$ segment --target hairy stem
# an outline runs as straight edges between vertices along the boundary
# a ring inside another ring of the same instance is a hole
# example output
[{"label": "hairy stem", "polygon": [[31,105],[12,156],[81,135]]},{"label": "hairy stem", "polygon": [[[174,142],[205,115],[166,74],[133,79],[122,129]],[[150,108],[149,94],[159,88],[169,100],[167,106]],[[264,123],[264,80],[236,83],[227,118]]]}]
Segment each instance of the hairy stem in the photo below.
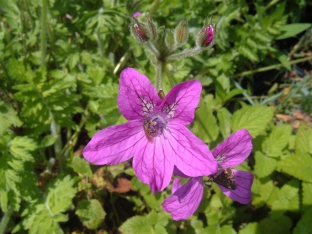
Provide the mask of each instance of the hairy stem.
[{"label": "hairy stem", "polygon": [[79,131],[74,132],[74,133],[71,137],[67,143],[63,148],[61,152],[61,155],[64,155],[66,157],[68,154],[68,150],[69,152],[70,148],[76,144],[79,134],[81,130],[87,121],[89,115],[88,108],[88,106],[85,110],[83,115],[80,121],[79,126]]},{"label": "hairy stem", "polygon": [[7,225],[13,212],[13,208],[9,205],[6,212],[4,213],[0,223],[0,234],[4,234],[6,230]]},{"label": "hairy stem", "polygon": [[203,51],[203,48],[197,47],[194,48],[189,50],[185,50],[179,53],[174,54],[169,56],[169,57],[166,58],[166,62],[172,62],[178,59],[195,55]]},{"label": "hairy stem", "polygon": [[160,90],[162,90],[162,70],[163,66],[161,62],[158,61],[155,65],[154,64],[156,74],[155,81],[155,85],[157,92]]},{"label": "hairy stem", "polygon": [[171,86],[172,88],[176,83],[173,78],[170,72],[166,66],[164,64],[164,68],[163,69],[166,75],[167,76]]}]

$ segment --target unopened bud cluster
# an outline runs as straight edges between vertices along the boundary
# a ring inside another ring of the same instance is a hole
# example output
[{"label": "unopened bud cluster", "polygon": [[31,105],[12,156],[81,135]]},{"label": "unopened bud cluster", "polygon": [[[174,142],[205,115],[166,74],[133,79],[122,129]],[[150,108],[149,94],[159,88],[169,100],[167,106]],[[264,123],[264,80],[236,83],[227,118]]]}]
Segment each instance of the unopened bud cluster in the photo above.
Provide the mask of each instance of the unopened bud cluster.
[{"label": "unopened bud cluster", "polygon": [[189,36],[189,32],[187,19],[182,19],[173,31],[164,27],[157,27],[150,17],[146,22],[140,22],[137,18],[132,18],[130,26],[130,30],[135,39],[139,42],[147,46],[147,47],[157,60],[161,63],[171,62],[180,58],[191,56],[200,52],[209,47],[214,39],[215,35],[214,28],[212,24],[207,24],[207,19],[204,26],[199,33],[196,39],[196,47],[189,50],[185,50],[181,52],[175,53],[175,51],[187,42]]}]

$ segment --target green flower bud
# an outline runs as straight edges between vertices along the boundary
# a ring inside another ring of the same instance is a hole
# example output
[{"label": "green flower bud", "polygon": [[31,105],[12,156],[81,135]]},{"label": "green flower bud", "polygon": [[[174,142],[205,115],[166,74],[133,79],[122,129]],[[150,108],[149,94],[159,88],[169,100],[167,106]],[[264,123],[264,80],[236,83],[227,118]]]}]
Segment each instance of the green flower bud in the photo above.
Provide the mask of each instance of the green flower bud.
[{"label": "green flower bud", "polygon": [[174,32],[175,39],[177,43],[182,44],[186,42],[188,38],[188,23],[187,19],[184,19],[180,21],[180,22],[175,29],[175,34]]},{"label": "green flower bud", "polygon": [[157,26],[156,25],[149,16],[147,23],[147,27],[148,27],[151,34],[151,40],[156,40],[158,36],[157,30]]},{"label": "green flower bud", "polygon": [[168,29],[166,29],[165,32],[166,32],[165,41],[166,44],[169,49],[173,46],[174,46],[175,42],[174,37],[174,35],[172,31]]}]

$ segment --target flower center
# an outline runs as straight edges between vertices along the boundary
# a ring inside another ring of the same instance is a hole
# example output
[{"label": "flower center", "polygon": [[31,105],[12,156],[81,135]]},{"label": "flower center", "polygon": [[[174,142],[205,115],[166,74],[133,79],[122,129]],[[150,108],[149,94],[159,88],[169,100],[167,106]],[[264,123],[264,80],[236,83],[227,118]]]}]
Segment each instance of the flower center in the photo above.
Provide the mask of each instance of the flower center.
[{"label": "flower center", "polygon": [[158,115],[148,120],[145,120],[143,126],[144,129],[147,135],[147,136],[151,137],[155,137],[160,135],[163,133],[163,129],[167,128],[166,127],[166,121]]}]

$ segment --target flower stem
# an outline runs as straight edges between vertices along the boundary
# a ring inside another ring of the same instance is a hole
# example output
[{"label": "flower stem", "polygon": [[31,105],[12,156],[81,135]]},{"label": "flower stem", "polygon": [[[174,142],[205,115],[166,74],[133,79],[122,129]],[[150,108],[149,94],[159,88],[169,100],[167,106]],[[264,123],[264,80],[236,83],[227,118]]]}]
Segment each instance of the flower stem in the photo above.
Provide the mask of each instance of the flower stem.
[{"label": "flower stem", "polygon": [[0,225],[0,234],[4,234],[6,230],[6,227],[8,223],[13,212],[13,210],[12,206],[9,205],[6,212],[4,214],[1,220]]},{"label": "flower stem", "polygon": [[45,67],[46,48],[46,35],[47,17],[47,0],[42,0],[41,18],[41,46],[40,44],[41,52],[41,67]]},{"label": "flower stem", "polygon": [[81,130],[87,121],[87,120],[89,116],[88,108],[87,106],[84,112],[80,121],[78,131],[74,132],[74,134],[72,134],[66,145],[63,148],[61,152],[61,154],[63,157],[67,157],[68,153],[71,147],[75,146],[75,145],[78,139],[79,134],[81,131]]},{"label": "flower stem", "polygon": [[157,57],[159,57],[159,53],[155,47],[154,43],[152,42],[148,42],[147,45],[147,47],[151,52],[152,53]]},{"label": "flower stem", "polygon": [[286,62],[283,64],[277,64],[265,67],[264,67],[257,69],[249,71],[246,71],[235,75],[232,77],[237,77],[249,75],[260,72],[268,71],[269,70],[276,69],[282,67],[287,64],[291,65],[294,64],[310,60],[312,59],[312,56],[308,56],[310,57],[306,57],[299,59],[287,62]]},{"label": "flower stem", "polygon": [[54,136],[56,140],[54,144],[54,149],[57,160],[58,159],[61,171],[64,172],[66,168],[66,160],[63,156],[61,152],[62,146],[60,134],[60,128],[58,124],[56,122],[53,114],[50,110],[50,115],[52,119],[50,126],[51,135],[53,135]]},{"label": "flower stem", "polygon": [[163,69],[162,62],[161,64],[158,60],[156,64],[154,64],[156,75],[155,80],[155,84],[157,92],[160,90],[162,90],[162,67]]},{"label": "flower stem", "polygon": [[203,48],[197,47],[194,48],[189,50],[185,50],[179,53],[174,54],[169,56],[169,57],[166,58],[166,62],[171,62],[181,58],[192,56],[197,54],[203,51]]},{"label": "flower stem", "polygon": [[166,66],[165,64],[163,69],[166,75],[167,76],[171,86],[172,88],[176,83],[171,75],[171,74],[167,67]]}]

